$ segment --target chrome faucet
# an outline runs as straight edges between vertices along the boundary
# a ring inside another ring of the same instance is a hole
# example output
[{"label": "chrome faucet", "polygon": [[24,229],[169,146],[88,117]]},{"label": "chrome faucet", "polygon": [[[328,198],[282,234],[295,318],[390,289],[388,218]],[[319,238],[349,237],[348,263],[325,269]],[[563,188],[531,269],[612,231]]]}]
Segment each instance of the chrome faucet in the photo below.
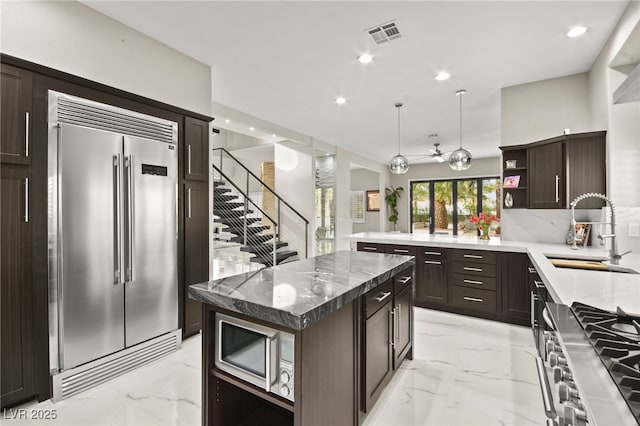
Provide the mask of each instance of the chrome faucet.
[{"label": "chrome faucet", "polygon": [[609,260],[611,264],[618,265],[621,258],[626,254],[630,253],[630,251],[620,254],[618,252],[615,230],[616,221],[615,218],[615,208],[613,203],[605,195],[597,193],[585,193],[575,198],[570,204],[572,212],[572,236],[573,242],[571,248],[573,251],[578,249],[576,242],[576,230],[575,207],[581,201],[587,198],[596,198],[604,200],[605,202],[609,204],[611,211],[611,234],[600,235],[599,238],[603,240],[607,238],[611,238],[611,248],[609,252]]}]

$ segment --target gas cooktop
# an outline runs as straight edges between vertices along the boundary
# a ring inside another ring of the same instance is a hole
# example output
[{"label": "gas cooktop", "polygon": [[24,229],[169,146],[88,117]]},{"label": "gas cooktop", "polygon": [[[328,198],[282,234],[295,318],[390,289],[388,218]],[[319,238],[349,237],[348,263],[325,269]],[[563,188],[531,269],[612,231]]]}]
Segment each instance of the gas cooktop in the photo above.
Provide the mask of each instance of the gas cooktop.
[{"label": "gas cooktop", "polygon": [[589,341],[596,351],[600,359],[607,369],[617,386],[624,399],[640,425],[640,316],[628,314],[619,308],[614,313],[576,302],[571,305],[571,310],[583,329]]}]

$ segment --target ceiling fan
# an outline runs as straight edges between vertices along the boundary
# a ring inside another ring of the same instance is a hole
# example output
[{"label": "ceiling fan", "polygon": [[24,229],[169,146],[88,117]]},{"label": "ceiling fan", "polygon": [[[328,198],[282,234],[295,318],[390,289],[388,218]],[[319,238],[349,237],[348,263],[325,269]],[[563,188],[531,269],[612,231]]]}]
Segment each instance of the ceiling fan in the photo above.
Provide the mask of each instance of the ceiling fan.
[{"label": "ceiling fan", "polygon": [[[435,141],[434,146],[435,147],[430,149],[431,154],[427,155],[417,154],[419,155],[407,155],[413,157],[420,157],[415,160],[429,159],[433,159],[438,162],[442,162],[446,161],[446,157],[452,152],[445,152],[440,149],[440,143]],[[427,136],[430,138],[434,138],[438,136],[437,134],[431,134]]]}]

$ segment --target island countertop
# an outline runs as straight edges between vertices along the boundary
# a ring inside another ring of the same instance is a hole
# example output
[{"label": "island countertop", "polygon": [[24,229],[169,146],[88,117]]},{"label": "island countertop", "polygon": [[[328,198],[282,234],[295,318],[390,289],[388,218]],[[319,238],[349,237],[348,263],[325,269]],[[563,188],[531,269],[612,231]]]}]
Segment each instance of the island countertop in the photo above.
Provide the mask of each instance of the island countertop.
[{"label": "island countertop", "polygon": [[415,263],[413,256],[367,253],[345,250],[262,269],[213,281],[189,285],[189,296],[195,300],[297,330],[301,330],[327,316],[401,272],[412,267]]}]

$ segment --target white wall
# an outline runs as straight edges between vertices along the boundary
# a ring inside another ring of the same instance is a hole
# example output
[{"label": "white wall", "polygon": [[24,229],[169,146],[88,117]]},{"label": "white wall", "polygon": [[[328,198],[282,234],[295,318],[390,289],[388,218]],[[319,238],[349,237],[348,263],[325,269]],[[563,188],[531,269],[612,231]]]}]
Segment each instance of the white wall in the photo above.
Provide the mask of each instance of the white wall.
[{"label": "white wall", "polygon": [[501,145],[517,145],[562,135],[564,129],[569,128],[572,133],[586,132],[592,129],[589,123],[588,73],[567,76],[503,88],[501,90]]},{"label": "white wall", "polygon": [[400,175],[391,175],[390,184],[396,187],[404,187],[398,207],[399,217],[397,229],[403,232],[409,232],[409,209],[410,181],[421,180],[447,179],[469,177],[484,177],[499,176],[501,159],[498,157],[486,158],[474,159],[470,168],[465,171],[454,171],[449,167],[448,162],[411,165],[409,170],[406,174]]},{"label": "white wall", "polygon": [[0,20],[0,50],[4,53],[120,89],[206,115],[211,115],[211,71],[210,67],[193,59],[82,4],[74,1],[45,1],[41,2],[23,1],[3,1]]},{"label": "white wall", "polygon": [[[379,190],[379,173],[374,172],[366,169],[353,169],[351,172],[351,191],[364,191],[366,197],[366,191],[375,190]],[[352,232],[377,232],[381,230],[380,211],[365,211],[365,223],[352,223]],[[384,202],[384,193],[380,192],[382,205]]]}]

